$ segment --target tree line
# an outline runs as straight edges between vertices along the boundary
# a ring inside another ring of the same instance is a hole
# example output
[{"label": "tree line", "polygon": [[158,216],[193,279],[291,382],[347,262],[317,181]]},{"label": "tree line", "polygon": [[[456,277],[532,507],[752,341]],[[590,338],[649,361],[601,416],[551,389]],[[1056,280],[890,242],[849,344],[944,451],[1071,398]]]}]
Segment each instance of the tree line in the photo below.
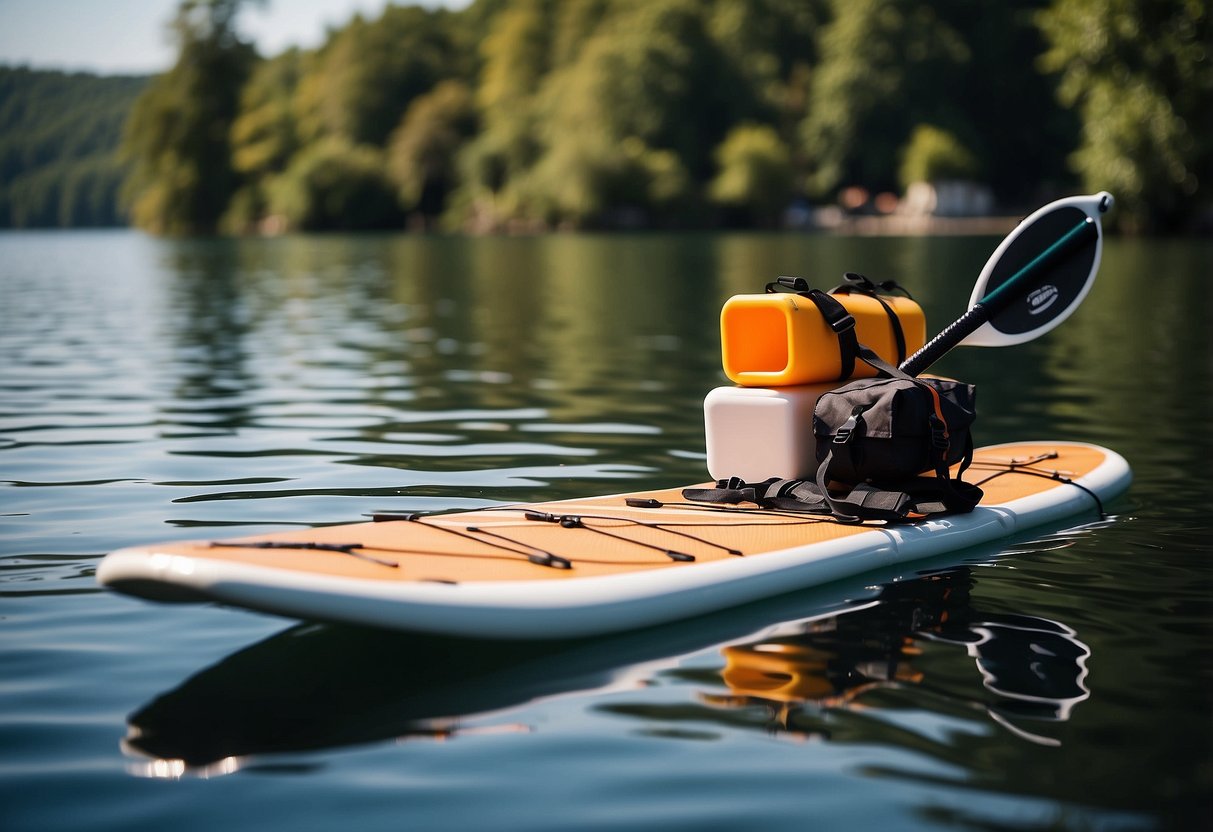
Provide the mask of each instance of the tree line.
[{"label": "tree line", "polygon": [[127,168],[122,202],[137,226],[163,234],[408,227],[472,230],[647,227],[775,226],[790,204],[831,204],[844,189],[901,193],[910,182],[961,178],[985,183],[1013,211],[1076,188],[1113,191],[1122,221],[1139,230],[1181,229],[1210,204],[1198,185],[1213,176],[1213,33],[1204,0],[478,0],[462,11],[391,5],[376,19],[357,17],[330,32],[321,47],[262,58],[239,34],[240,0],[182,0],[172,25],[179,51],[174,67],[146,83],[130,109],[118,158]]},{"label": "tree line", "polygon": [[0,66],[0,227],[112,226],[126,222],[118,196],[127,171],[116,152],[122,138],[125,119],[149,79],[136,77],[98,77],[93,75],[38,71]]}]

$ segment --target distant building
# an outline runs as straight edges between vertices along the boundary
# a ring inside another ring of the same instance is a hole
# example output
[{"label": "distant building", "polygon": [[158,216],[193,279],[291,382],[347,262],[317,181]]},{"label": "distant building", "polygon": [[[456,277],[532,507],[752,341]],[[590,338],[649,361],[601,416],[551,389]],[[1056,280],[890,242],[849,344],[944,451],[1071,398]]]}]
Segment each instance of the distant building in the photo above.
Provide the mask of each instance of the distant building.
[{"label": "distant building", "polygon": [[915,182],[909,186],[897,209],[897,213],[908,216],[968,217],[991,215],[994,205],[993,193],[988,186],[977,182],[944,180],[935,182]]}]

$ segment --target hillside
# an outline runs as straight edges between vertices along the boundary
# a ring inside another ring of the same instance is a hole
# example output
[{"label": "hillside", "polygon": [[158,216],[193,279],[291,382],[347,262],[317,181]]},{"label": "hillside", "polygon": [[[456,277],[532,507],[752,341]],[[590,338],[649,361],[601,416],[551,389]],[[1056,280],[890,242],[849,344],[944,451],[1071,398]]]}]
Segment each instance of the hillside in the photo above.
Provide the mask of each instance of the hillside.
[{"label": "hillside", "polygon": [[117,155],[127,114],[149,80],[145,77],[115,76],[111,77],[0,66],[0,226],[14,228],[122,225],[126,221],[120,209],[118,195],[126,170]]}]

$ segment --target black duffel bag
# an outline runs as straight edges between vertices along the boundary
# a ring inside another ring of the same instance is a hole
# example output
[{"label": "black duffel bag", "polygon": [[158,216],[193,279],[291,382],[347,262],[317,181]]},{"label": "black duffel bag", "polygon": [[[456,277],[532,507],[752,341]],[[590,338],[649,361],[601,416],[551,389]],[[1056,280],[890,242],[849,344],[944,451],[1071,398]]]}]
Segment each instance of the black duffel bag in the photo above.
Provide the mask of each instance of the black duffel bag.
[{"label": "black duffel bag", "polygon": [[972,454],[971,426],[975,418],[975,387],[957,381],[896,377],[861,379],[820,396],[813,418],[819,464],[828,461],[825,473],[831,481],[847,484],[899,480],[926,472],[936,472],[963,461]]},{"label": "black duffel bag", "polygon": [[[881,376],[853,381],[819,397],[813,418],[819,464],[816,481],[836,516],[867,519],[893,504],[917,503],[929,513],[970,511],[981,498],[980,488],[963,482],[961,475],[971,462],[974,448],[970,429],[975,419],[976,387],[959,381],[912,377],[885,362],[861,345],[857,357],[877,369]],[[831,484],[851,487],[850,493],[834,499],[827,487]],[[960,464],[958,476],[952,478],[949,467]]]},{"label": "black duffel bag", "polygon": [[[714,488],[686,488],[682,494],[691,501],[730,504],[749,502],[771,509],[831,515],[842,522],[906,522],[946,514],[971,512],[984,494],[979,487],[961,479],[973,457],[974,446],[970,429],[975,419],[975,387],[958,381],[913,377],[881,359],[873,350],[855,341],[853,319],[836,299],[823,292],[808,292],[839,339],[841,350],[876,369],[878,377],[858,379],[819,397],[812,422],[819,467],[813,480],[771,478],[761,482],[747,482],[735,477],[718,481]],[[950,467],[959,464],[955,477]]]}]

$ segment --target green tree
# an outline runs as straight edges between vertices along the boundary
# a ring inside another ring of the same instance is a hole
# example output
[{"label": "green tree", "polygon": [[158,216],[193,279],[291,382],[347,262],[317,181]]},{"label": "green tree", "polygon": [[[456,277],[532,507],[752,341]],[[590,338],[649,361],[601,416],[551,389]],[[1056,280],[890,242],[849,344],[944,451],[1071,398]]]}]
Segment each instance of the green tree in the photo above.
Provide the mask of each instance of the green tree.
[{"label": "green tree", "polygon": [[1059,96],[1064,104],[1076,108],[1082,121],[1081,142],[1070,161],[1089,190],[1107,189],[1118,198],[1117,216],[1127,225],[1141,230],[1182,227],[1199,204],[1199,186],[1213,177],[1213,19],[1204,0],[1057,0],[1036,18],[1050,45],[1040,62],[1045,70],[1060,74]]},{"label": "green tree", "polygon": [[468,59],[457,51],[452,33],[452,14],[443,10],[432,11],[417,7],[388,6],[379,19],[369,21],[357,15],[344,27],[333,33],[309,63],[299,87],[298,113],[303,139],[310,142],[329,135],[356,144],[383,146],[413,99],[431,89],[440,79],[469,77]]},{"label": "green tree", "polygon": [[399,224],[401,217],[394,189],[385,174],[385,164],[382,151],[369,145],[352,145],[340,138],[330,137],[310,145],[294,157],[288,169],[271,183],[269,196],[271,213],[284,219],[288,227],[301,230],[360,230],[392,227]]},{"label": "green tree", "polygon": [[258,178],[282,171],[300,145],[292,97],[302,73],[302,54],[296,49],[291,49],[272,59],[259,63],[241,92],[239,114],[233,122],[231,132],[233,168],[247,177]]},{"label": "green tree", "polygon": [[113,226],[126,221],[115,197],[127,171],[116,156],[124,123],[132,103],[147,85],[146,77],[111,77],[0,67],[0,227]]},{"label": "green tree", "polygon": [[238,110],[240,92],[257,57],[251,46],[238,37],[235,26],[241,0],[182,0],[172,26],[179,50],[177,61],[171,70],[155,79],[135,103],[126,127],[123,149],[133,168],[125,186],[135,223],[152,233],[184,234],[213,232],[240,180],[232,165],[229,132]]},{"label": "green tree", "polygon": [[715,152],[720,171],[711,183],[710,194],[715,201],[744,215],[747,224],[770,226],[776,224],[793,193],[791,156],[788,149],[774,128],[768,125],[743,124],[733,129]]},{"label": "green tree", "polygon": [[257,64],[241,93],[240,110],[231,127],[232,166],[243,179],[243,185],[232,195],[221,223],[222,229],[239,233],[250,230],[267,211],[268,190],[273,180],[283,172],[301,145],[293,99],[294,93],[302,73],[303,58],[298,49],[291,49],[274,58]]},{"label": "green tree", "polygon": [[443,212],[448,195],[458,182],[457,158],[459,150],[476,130],[477,116],[471,90],[463,82],[451,80],[440,83],[431,92],[415,99],[391,139],[387,153],[387,163],[390,175],[397,187],[401,202],[406,210],[414,210],[429,218]]},{"label": "green tree", "polygon": [[588,227],[641,227],[661,224],[684,209],[692,187],[691,179],[677,155],[671,151],[652,147],[635,136],[612,142],[604,136],[585,135],[580,141],[558,143],[549,153],[526,181],[525,203],[533,212],[533,217],[558,226]]},{"label": "green tree", "polygon": [[480,216],[485,224],[492,226],[522,211],[519,205],[519,184],[540,153],[537,102],[537,92],[548,70],[549,30],[549,11],[541,0],[521,0],[504,9],[493,19],[490,31],[480,48],[482,63],[475,99],[483,129],[464,154],[461,167],[465,184],[464,200],[470,213]]},{"label": "green tree", "polygon": [[919,125],[914,130],[902,155],[899,178],[903,189],[916,182],[936,182],[944,180],[972,179],[978,174],[980,167],[976,158],[953,134],[932,125]]},{"label": "green tree", "polygon": [[704,181],[713,173],[711,150],[735,120],[736,102],[745,100],[743,84],[705,28],[703,5],[689,0],[664,0],[642,3],[623,3],[603,20],[581,48],[576,61],[547,77],[539,104],[543,155],[526,177],[522,205],[551,222],[579,224],[632,224],[639,213],[653,221],[677,205],[683,212],[692,205],[687,198],[694,183]]},{"label": "green tree", "polygon": [[747,84],[744,95],[748,100],[743,117],[756,117],[777,125],[782,140],[789,143],[795,138],[794,130],[807,112],[806,82],[812,67],[818,63],[818,33],[828,18],[829,8],[827,0],[717,0],[708,12],[707,25],[709,33],[729,62],[732,70]]},{"label": "green tree", "polygon": [[960,34],[939,17],[933,6],[921,0],[833,0],[833,19],[821,35],[821,61],[813,76],[809,112],[802,129],[803,148],[813,167],[809,190],[822,196],[845,184],[862,184],[874,190],[895,186],[897,153],[917,122],[935,123],[958,131],[968,123],[946,92],[969,59],[970,51]]},{"label": "green tree", "polygon": [[554,70],[576,62],[586,42],[610,15],[618,0],[565,0],[556,5],[548,17],[553,20],[551,39],[551,54],[550,65]]},{"label": "green tree", "polygon": [[713,169],[711,151],[742,112],[749,110],[741,80],[732,72],[734,68],[708,33],[701,5],[690,0],[661,0],[639,4],[616,17],[587,47],[577,68],[583,72],[567,94],[587,96],[595,111],[595,119],[610,137],[636,137],[648,145],[674,152],[688,171],[697,178],[707,178]]},{"label": "green tree", "polygon": [[1035,13],[1047,5],[1048,0],[1024,0],[975,3],[970,0],[934,0],[933,9],[969,44],[969,57],[958,72],[951,72],[936,94],[944,96],[953,106],[951,119],[945,123],[936,115],[914,120],[940,125],[962,142],[980,165],[982,178],[1004,202],[1017,206],[1035,203],[1043,195],[1073,188],[1073,176],[1066,166],[1066,157],[1077,144],[1078,119],[1056,100],[1057,78],[1037,70],[1037,61],[1046,44],[1035,22]]}]

